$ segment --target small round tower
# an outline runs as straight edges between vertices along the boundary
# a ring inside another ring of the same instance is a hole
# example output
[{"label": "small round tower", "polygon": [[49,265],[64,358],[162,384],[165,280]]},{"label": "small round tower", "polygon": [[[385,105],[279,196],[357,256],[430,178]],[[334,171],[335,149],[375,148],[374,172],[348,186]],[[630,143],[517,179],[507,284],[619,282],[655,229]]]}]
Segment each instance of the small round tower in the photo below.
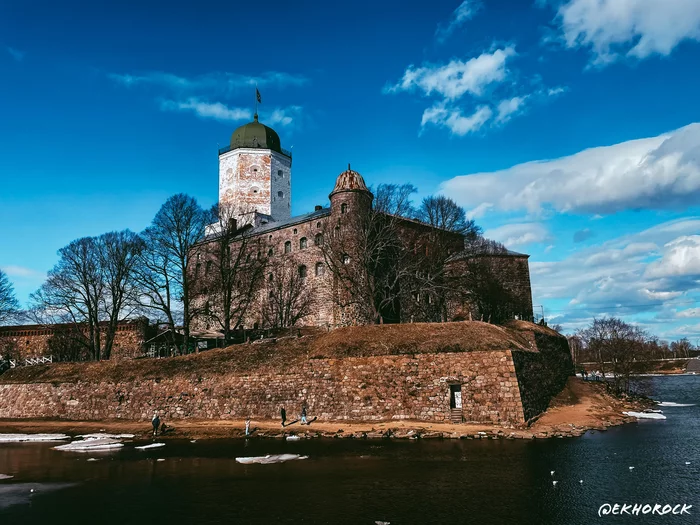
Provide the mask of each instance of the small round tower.
[{"label": "small round tower", "polygon": [[335,186],[329,197],[331,205],[331,214],[339,218],[344,215],[349,215],[354,217],[358,217],[369,212],[372,207],[373,195],[368,189],[362,176],[356,171],[352,170],[348,163],[348,169],[341,173],[337,178]]}]

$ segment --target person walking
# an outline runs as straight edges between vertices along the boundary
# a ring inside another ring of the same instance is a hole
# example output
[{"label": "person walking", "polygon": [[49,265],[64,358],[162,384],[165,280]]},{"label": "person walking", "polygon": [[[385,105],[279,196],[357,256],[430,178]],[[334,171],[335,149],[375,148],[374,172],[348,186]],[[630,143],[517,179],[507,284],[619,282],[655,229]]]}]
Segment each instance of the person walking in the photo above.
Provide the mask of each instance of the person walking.
[{"label": "person walking", "polygon": [[281,407],[280,409],[280,413],[282,424],[281,422],[282,427],[285,427],[286,419],[286,411],[284,407]]},{"label": "person walking", "polygon": [[301,415],[301,425],[306,425],[307,423],[307,416],[306,405],[304,405],[302,406]]},{"label": "person walking", "polygon": [[154,436],[158,435],[157,434],[158,429],[160,425],[160,419],[157,413],[158,412],[155,412],[152,419],[153,433]]}]

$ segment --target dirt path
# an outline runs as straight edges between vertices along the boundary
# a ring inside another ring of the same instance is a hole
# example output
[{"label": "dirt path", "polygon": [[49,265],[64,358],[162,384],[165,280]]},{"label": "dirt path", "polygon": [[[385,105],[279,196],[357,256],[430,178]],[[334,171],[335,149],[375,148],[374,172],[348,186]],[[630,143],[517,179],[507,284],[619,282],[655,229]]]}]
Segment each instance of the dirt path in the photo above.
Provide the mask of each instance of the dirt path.
[{"label": "dirt path", "polygon": [[[418,434],[422,437],[479,438],[497,437],[518,439],[523,438],[566,437],[580,435],[590,429],[602,429],[634,419],[622,415],[622,411],[640,409],[640,406],[620,401],[605,394],[602,384],[588,383],[576,378],[570,378],[565,388],[552,402],[549,409],[527,428],[515,428],[484,424],[429,423],[409,420],[378,422],[322,421],[314,420],[311,413],[311,425],[303,426],[297,421],[289,421],[286,427],[282,428],[279,420],[251,420],[251,427],[254,436],[267,437],[281,437],[291,434],[305,435],[309,437],[332,437],[377,438],[389,435],[396,438],[411,438]],[[150,436],[150,422],[114,420],[104,421],[23,420],[0,420],[0,433],[42,433],[55,432],[73,435],[103,431],[110,433],[132,433],[142,437]],[[162,439],[177,438],[198,439],[243,437],[245,422],[241,420],[186,420],[165,421],[168,425],[172,423],[174,429],[164,435]]]}]

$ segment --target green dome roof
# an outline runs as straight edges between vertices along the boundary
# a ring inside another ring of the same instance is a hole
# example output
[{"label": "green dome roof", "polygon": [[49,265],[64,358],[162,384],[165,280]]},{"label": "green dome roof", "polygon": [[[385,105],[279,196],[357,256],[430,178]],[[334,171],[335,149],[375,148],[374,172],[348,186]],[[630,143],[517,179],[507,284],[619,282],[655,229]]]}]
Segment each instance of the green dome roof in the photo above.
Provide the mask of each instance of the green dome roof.
[{"label": "green dome roof", "polygon": [[236,129],[232,134],[230,144],[231,150],[238,148],[258,148],[269,149],[277,152],[282,153],[279,135],[272,129],[258,122],[258,114],[255,114],[254,121],[248,123]]}]

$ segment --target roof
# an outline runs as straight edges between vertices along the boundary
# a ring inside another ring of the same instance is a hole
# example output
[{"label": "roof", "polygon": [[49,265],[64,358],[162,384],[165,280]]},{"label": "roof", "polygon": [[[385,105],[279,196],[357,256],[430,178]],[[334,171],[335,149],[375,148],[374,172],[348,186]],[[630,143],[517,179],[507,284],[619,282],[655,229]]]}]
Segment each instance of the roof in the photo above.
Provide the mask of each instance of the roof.
[{"label": "roof", "polygon": [[330,195],[331,196],[336,193],[348,191],[362,191],[370,193],[362,176],[358,172],[351,169],[348,163],[348,169],[341,173],[337,177],[335,186]]},{"label": "roof", "polygon": [[[330,215],[331,211],[330,208],[324,208],[318,210],[279,221],[275,221],[252,228],[249,226],[241,228],[239,235],[245,234],[247,236],[255,236],[291,226],[307,222]],[[216,238],[217,234],[216,231],[207,236],[203,242],[207,242]]]},{"label": "roof", "polygon": [[258,120],[258,116],[256,113],[253,121],[241,126],[234,131],[231,137],[230,144],[230,150],[241,148],[259,148],[268,149],[285,154],[282,150],[279,135],[271,128],[262,124]]}]

